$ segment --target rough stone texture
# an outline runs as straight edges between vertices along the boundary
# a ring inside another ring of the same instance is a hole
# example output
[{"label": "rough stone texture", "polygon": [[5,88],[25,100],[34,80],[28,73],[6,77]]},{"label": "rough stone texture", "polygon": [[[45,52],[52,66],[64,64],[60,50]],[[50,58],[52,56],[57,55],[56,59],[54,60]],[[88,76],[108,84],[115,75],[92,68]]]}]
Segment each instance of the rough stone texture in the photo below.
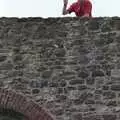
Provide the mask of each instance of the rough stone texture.
[{"label": "rough stone texture", "polygon": [[[52,114],[56,120],[120,120],[120,18],[116,17],[110,18],[96,18],[92,19],[70,18],[50,18],[46,19],[38,18],[0,18],[0,87],[8,90],[10,89],[22,94],[48,110]],[[11,107],[14,107],[17,102],[13,101]],[[0,105],[4,105],[2,100]],[[37,118],[33,120],[42,120]],[[20,104],[24,105],[22,101]],[[9,101],[6,98],[5,101]],[[47,116],[43,114],[42,116]],[[19,96],[17,99],[19,100]]]}]

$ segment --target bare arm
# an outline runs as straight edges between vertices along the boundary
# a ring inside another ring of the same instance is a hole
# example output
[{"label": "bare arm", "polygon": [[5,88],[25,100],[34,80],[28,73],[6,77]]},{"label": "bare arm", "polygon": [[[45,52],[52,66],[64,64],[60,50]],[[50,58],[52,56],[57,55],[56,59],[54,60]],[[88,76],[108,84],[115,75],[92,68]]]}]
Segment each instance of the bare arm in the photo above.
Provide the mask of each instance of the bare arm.
[{"label": "bare arm", "polygon": [[64,4],[62,14],[64,15],[69,14],[69,10],[68,12],[67,9],[68,0],[63,0]]},{"label": "bare arm", "polygon": [[66,8],[68,7],[65,5],[63,7],[63,11],[62,14],[64,15],[69,14],[69,10],[68,12]]}]

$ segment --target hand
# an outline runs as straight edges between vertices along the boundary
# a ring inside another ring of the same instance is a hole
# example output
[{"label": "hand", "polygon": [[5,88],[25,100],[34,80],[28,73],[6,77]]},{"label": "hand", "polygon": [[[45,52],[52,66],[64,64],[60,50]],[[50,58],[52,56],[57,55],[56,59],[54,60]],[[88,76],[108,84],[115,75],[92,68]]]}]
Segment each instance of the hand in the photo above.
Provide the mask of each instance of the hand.
[{"label": "hand", "polygon": [[68,0],[63,0],[65,6],[66,5],[68,4]]}]

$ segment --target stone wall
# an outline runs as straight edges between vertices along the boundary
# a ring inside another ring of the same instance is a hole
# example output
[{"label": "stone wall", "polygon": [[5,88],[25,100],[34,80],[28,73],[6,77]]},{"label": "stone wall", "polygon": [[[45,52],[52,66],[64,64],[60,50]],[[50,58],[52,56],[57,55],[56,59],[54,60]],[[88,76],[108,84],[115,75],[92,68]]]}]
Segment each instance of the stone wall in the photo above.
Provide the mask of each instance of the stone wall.
[{"label": "stone wall", "polygon": [[50,18],[46,19],[38,18],[0,18],[0,87],[18,92],[24,94],[28,98],[36,102],[44,108],[48,109],[57,120],[120,120],[120,18],[115,17],[111,18],[97,18],[91,19],[69,18]]}]

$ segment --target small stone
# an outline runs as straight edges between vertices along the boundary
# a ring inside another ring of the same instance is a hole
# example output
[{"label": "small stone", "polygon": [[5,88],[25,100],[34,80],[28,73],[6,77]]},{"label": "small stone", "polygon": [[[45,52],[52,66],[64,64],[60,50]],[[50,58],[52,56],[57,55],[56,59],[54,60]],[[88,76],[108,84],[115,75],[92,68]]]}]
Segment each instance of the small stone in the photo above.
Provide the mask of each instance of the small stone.
[{"label": "small stone", "polygon": [[32,92],[33,94],[37,94],[41,91],[38,89],[33,89]]},{"label": "small stone", "polygon": [[44,80],[43,79],[40,83],[40,88],[48,87],[48,81]]},{"label": "small stone", "polygon": [[103,95],[105,99],[112,99],[116,98],[116,94],[115,93],[111,91],[106,91],[108,92],[104,92]]},{"label": "small stone", "polygon": [[63,88],[57,88],[57,92],[58,94],[62,94],[63,92]]},{"label": "small stone", "polygon": [[95,92],[95,94],[99,95],[102,94],[103,91],[101,90],[96,89]]},{"label": "small stone", "polygon": [[93,71],[92,73],[92,77],[100,77],[104,76],[104,72],[99,70],[97,71]]},{"label": "small stone", "polygon": [[113,107],[117,106],[117,102],[113,100],[114,101],[111,100],[106,102],[108,103],[105,105],[110,106],[115,106]]},{"label": "small stone", "polygon": [[101,28],[101,32],[110,32],[112,30],[111,26],[107,25],[105,25]]},{"label": "small stone", "polygon": [[111,71],[109,70],[107,70],[106,73],[107,76],[111,76]]},{"label": "small stone", "polygon": [[120,91],[120,85],[112,85],[111,88],[111,90],[118,91]]},{"label": "small stone", "polygon": [[61,49],[56,49],[55,51],[55,55],[58,57],[64,57],[66,53],[64,48],[59,48]]},{"label": "small stone", "polygon": [[79,85],[78,88],[78,90],[86,90],[87,88],[87,86],[85,85]]},{"label": "small stone", "polygon": [[72,118],[74,120],[84,120],[82,118],[82,114],[81,113],[77,113],[73,115]]},{"label": "small stone", "polygon": [[93,78],[90,78],[86,79],[86,81],[87,85],[91,85],[95,84],[95,79]]},{"label": "small stone", "polygon": [[5,56],[0,56],[0,62],[1,62],[5,61],[7,57]]},{"label": "small stone", "polygon": [[119,19],[115,17],[116,18],[114,18],[109,22],[112,24],[110,24],[112,27],[113,28],[116,30],[120,30],[120,20]]},{"label": "small stone", "polygon": [[52,74],[52,71],[50,70],[46,70],[48,71],[44,71],[42,75],[43,78],[50,78]]},{"label": "small stone", "polygon": [[68,86],[67,89],[69,91],[78,89],[76,87]]},{"label": "small stone", "polygon": [[0,65],[0,70],[12,70],[13,66],[13,64],[9,63],[5,63]]},{"label": "small stone", "polygon": [[80,73],[79,71],[78,77],[84,78],[83,79],[88,77],[90,75],[86,72],[82,71]]},{"label": "small stone", "polygon": [[49,87],[58,87],[58,83],[56,82],[50,82],[49,85]]},{"label": "small stone", "polygon": [[103,115],[104,120],[116,120],[116,115],[114,115],[108,114],[110,115],[106,114],[108,115]]},{"label": "small stone", "polygon": [[74,79],[76,80],[72,80],[68,83],[71,85],[82,84],[84,84],[84,80],[78,79]]},{"label": "small stone", "polygon": [[117,69],[111,71],[111,76],[115,78],[120,78],[120,70],[119,69],[115,70]]},{"label": "small stone", "polygon": [[89,99],[85,101],[85,104],[95,104],[95,101],[91,99]]},{"label": "small stone", "polygon": [[92,20],[89,22],[88,29],[91,30],[98,30],[100,26],[99,22],[95,19],[96,20]]},{"label": "small stone", "polygon": [[16,55],[13,57],[13,61],[15,62],[22,61],[22,55],[18,55],[20,54]]},{"label": "small stone", "polygon": [[81,94],[79,98],[81,105],[84,101],[85,103],[85,101],[88,97],[88,94],[89,93],[85,92]]},{"label": "small stone", "polygon": [[63,76],[75,75],[75,72],[71,71],[64,71],[63,74]]},{"label": "small stone", "polygon": [[73,99],[73,103],[76,105],[79,105],[83,103],[80,99],[76,99],[74,101]]},{"label": "small stone", "polygon": [[105,85],[101,88],[104,90],[109,90],[109,86]]},{"label": "small stone", "polygon": [[60,87],[65,87],[67,84],[65,80],[61,80],[60,83]]},{"label": "small stone", "polygon": [[53,113],[57,116],[61,116],[60,115],[64,114],[64,112],[63,108],[57,108],[56,110],[55,108],[55,113]]},{"label": "small stone", "polygon": [[91,116],[87,115],[83,118],[85,119],[83,120],[101,120],[101,115],[100,115],[92,114],[94,115],[89,115]]},{"label": "small stone", "polygon": [[64,95],[56,95],[56,98],[61,101],[63,101],[67,99],[68,98]]}]

